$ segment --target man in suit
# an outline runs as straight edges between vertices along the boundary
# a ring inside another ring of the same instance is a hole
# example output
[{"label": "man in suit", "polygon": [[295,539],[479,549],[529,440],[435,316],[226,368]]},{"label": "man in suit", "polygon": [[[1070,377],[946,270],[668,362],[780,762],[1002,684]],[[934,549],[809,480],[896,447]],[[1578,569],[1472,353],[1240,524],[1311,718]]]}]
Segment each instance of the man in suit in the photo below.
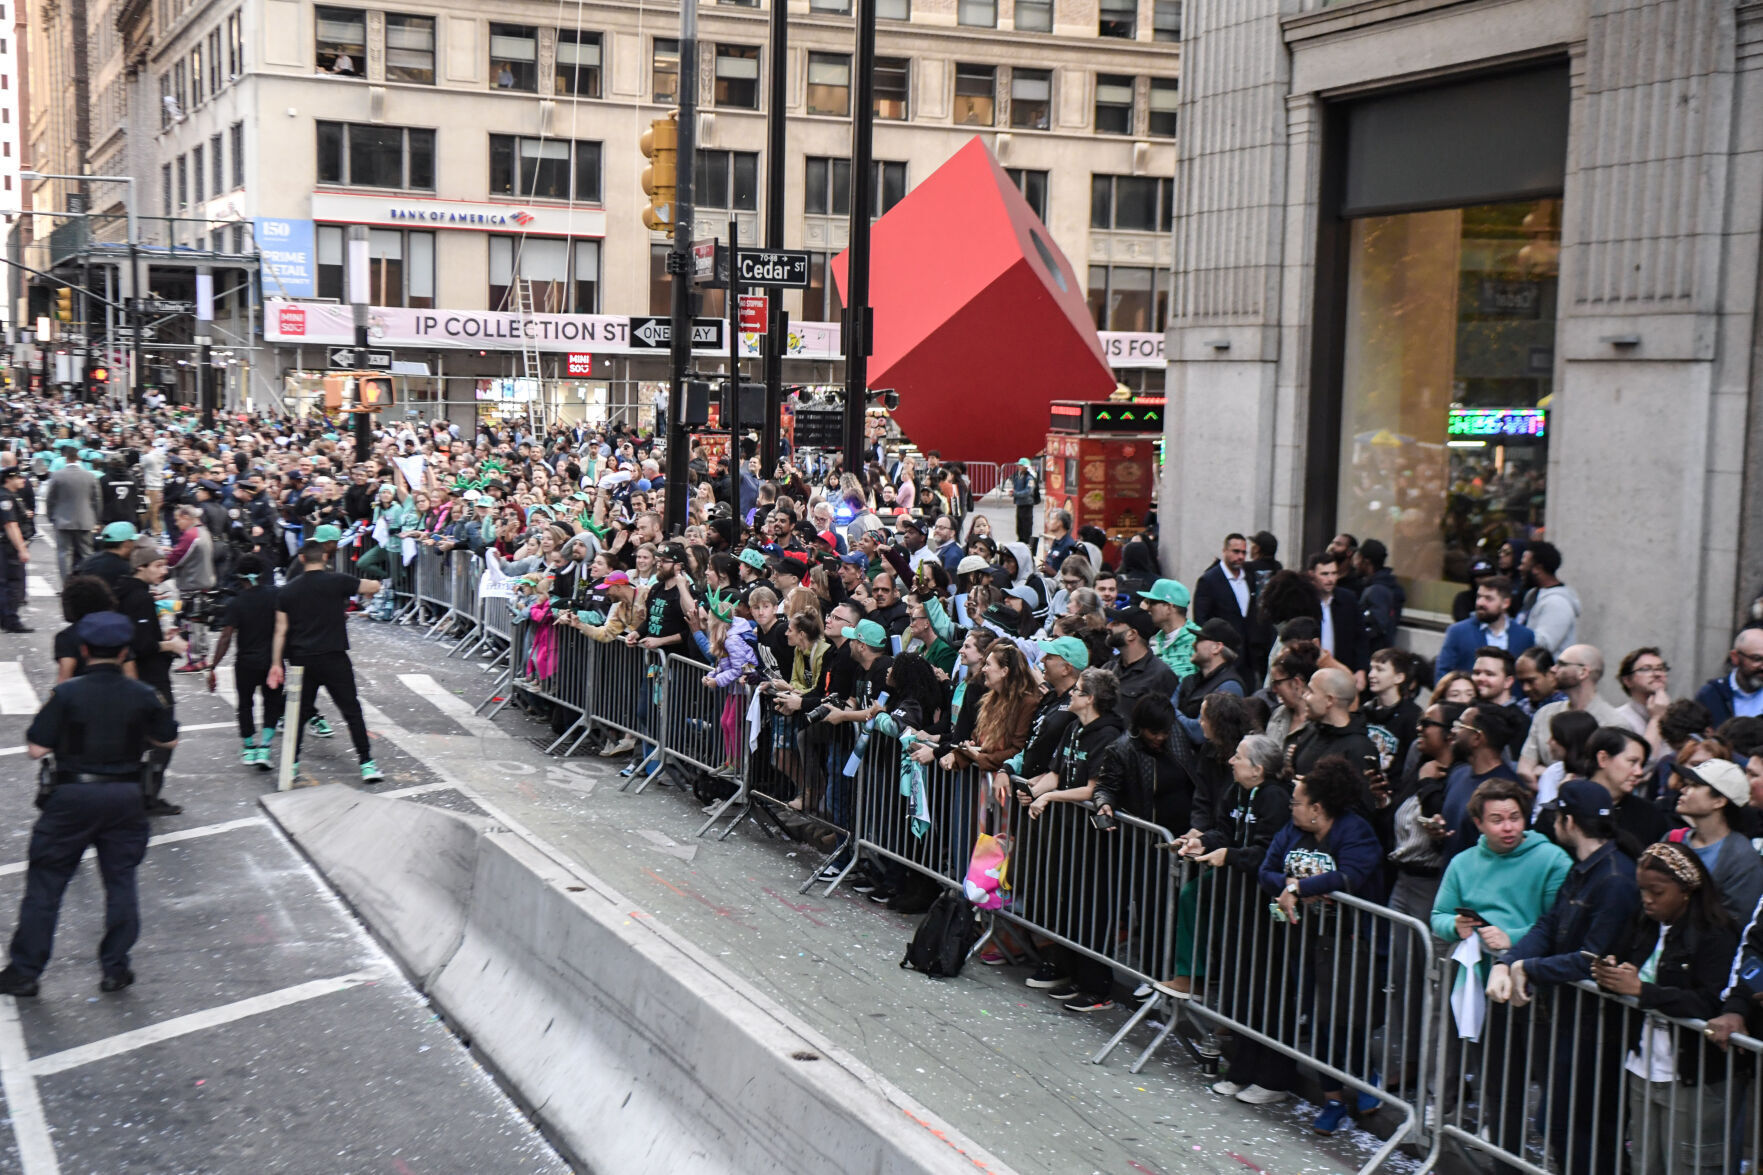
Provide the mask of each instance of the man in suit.
[{"label": "man in suit", "polygon": [[63,579],[73,573],[74,567],[91,555],[93,548],[93,533],[97,529],[102,508],[99,479],[80,462],[72,461],[62,466],[49,479],[45,508],[56,536],[58,567]]},{"label": "man in suit", "polygon": [[1435,682],[1453,670],[1471,671],[1478,650],[1486,646],[1504,650],[1515,658],[1536,644],[1530,628],[1509,619],[1508,608],[1513,589],[1510,580],[1496,575],[1482,578],[1477,582],[1474,610],[1470,616],[1451,625],[1446,631],[1441,649],[1435,661]]},{"label": "man in suit", "polygon": [[1368,662],[1367,643],[1359,601],[1355,594],[1338,586],[1341,558],[1330,550],[1308,556],[1306,570],[1321,606],[1321,647],[1355,675],[1362,689]]},{"label": "man in suit", "polygon": [[1239,634],[1238,649],[1248,649],[1254,597],[1252,585],[1245,568],[1249,546],[1244,535],[1233,533],[1225,537],[1219,560],[1202,574],[1197,583],[1194,597],[1193,620],[1202,627],[1209,619],[1218,618],[1229,623]]}]

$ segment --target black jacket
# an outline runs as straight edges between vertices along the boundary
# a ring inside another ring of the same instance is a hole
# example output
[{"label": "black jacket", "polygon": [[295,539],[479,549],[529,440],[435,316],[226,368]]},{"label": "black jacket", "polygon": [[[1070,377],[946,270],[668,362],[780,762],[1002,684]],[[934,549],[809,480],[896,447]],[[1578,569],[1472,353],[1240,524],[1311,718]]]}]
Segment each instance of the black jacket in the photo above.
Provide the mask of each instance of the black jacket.
[{"label": "black jacket", "polygon": [[1360,601],[1368,654],[1393,646],[1406,601],[1405,592],[1392,570],[1386,567],[1373,574],[1360,593]]},{"label": "black jacket", "polygon": [[1215,562],[1197,580],[1193,594],[1191,618],[1195,623],[1203,625],[1209,618],[1222,618],[1235,628],[1239,636],[1239,649],[1246,649],[1250,642],[1250,618],[1255,611],[1254,577],[1246,565],[1243,571],[1244,578],[1250,589],[1249,609],[1246,614],[1239,608],[1236,596],[1219,562]]},{"label": "black jacket", "polygon": [[1117,656],[1109,666],[1118,680],[1117,712],[1124,721],[1130,722],[1132,711],[1141,698],[1150,694],[1173,697],[1181,683],[1170,668],[1161,658],[1147,651],[1141,659],[1128,666]]},{"label": "black jacket", "polygon": [[[1668,931],[1653,983],[1643,983],[1637,1003],[1644,1009],[1677,1019],[1711,1019],[1721,1012],[1721,993],[1739,938],[1731,925],[1702,928],[1685,918]],[[1676,1062],[1678,1081],[1685,1085],[1710,1084],[1726,1080],[1727,1067],[1725,1055],[1693,1029],[1676,1030]],[[1623,947],[1614,953],[1618,961],[1640,967],[1658,945],[1659,924],[1642,914],[1636,914]],[[1645,1017],[1630,1016],[1630,1044],[1638,1048],[1646,1027]]]},{"label": "black jacket", "polygon": [[1122,733],[1122,722],[1112,711],[1099,715],[1096,720],[1086,725],[1073,721],[1068,724],[1049,769],[1058,776],[1058,786],[1060,790],[1081,788],[1099,775],[1103,753]]},{"label": "black jacket", "polygon": [[1103,751],[1093,802],[1158,825],[1178,836],[1189,827],[1196,784],[1188,768],[1178,760],[1176,747],[1192,755],[1179,731],[1173,731],[1162,748],[1155,752],[1131,734],[1123,734]]},{"label": "black jacket", "polygon": [[1205,697],[1217,691],[1228,682],[1237,682],[1241,693],[1245,695],[1249,692],[1240,675],[1237,661],[1231,660],[1222,663],[1211,672],[1203,675],[1197,672],[1182,680],[1175,699],[1178,711],[1187,718],[1198,720]]},{"label": "black jacket", "polygon": [[1332,655],[1350,671],[1362,671],[1368,668],[1369,656],[1360,600],[1355,593],[1337,586],[1328,605],[1334,631],[1335,648]]},{"label": "black jacket", "polygon": [[1248,792],[1233,782],[1229,791],[1219,795],[1211,826],[1201,835],[1202,847],[1208,852],[1221,848],[1226,848],[1225,866],[1255,877],[1273,837],[1290,819],[1291,791],[1283,782],[1270,782]]},{"label": "black jacket", "polygon": [[1380,761],[1378,748],[1366,733],[1364,718],[1359,714],[1352,714],[1344,726],[1330,726],[1317,721],[1309,721],[1287,743],[1287,763],[1293,776],[1304,776],[1320,758],[1330,755],[1341,755],[1362,778],[1379,769]]},{"label": "black jacket", "polygon": [[139,679],[150,683],[167,684],[174,656],[159,650],[162,634],[150,586],[132,574],[120,580],[115,589],[117,610],[135,624],[130,646],[136,662]]}]

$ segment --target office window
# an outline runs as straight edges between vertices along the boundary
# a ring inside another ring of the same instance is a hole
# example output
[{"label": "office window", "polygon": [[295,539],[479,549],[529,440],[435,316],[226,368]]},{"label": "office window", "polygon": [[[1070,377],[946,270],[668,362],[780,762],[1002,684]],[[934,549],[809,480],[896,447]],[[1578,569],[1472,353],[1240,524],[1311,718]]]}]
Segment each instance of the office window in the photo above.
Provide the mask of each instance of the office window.
[{"label": "office window", "polygon": [[850,112],[851,78],[851,60],[849,55],[811,52],[808,58],[806,112],[811,115],[847,116]]},{"label": "office window", "polygon": [[1100,0],[1098,34],[1103,37],[1134,39],[1136,32],[1137,0]]},{"label": "office window", "polygon": [[694,199],[697,207],[740,211],[758,211],[758,153],[717,150],[702,150],[697,153],[697,164],[694,174]]},{"label": "office window", "polygon": [[235,12],[226,18],[226,34],[228,46],[228,75],[232,80],[242,76],[244,69],[244,58],[241,13]]},{"label": "office window", "polygon": [[162,215],[168,218],[174,215],[173,192],[172,165],[166,164],[161,167],[161,198]]},{"label": "office window", "polygon": [[997,0],[959,0],[958,11],[958,21],[961,26],[995,28],[997,23]]},{"label": "office window", "polygon": [[555,93],[596,99],[601,96],[602,72],[602,39],[600,33],[561,29],[558,34]]},{"label": "office window", "polygon": [[873,87],[874,101],[874,114],[877,119],[906,121],[909,117],[910,61],[904,58],[875,58]]},{"label": "office window", "polygon": [[181,59],[174,64],[173,72],[174,84],[174,93],[178,116],[182,116],[190,110],[188,99],[187,67],[185,62]]},{"label": "office window", "polygon": [[[515,278],[528,282],[533,310],[539,313],[594,313],[598,311],[599,265],[599,242],[556,237],[493,235],[489,237],[489,303],[492,310],[512,310],[518,305]],[[571,301],[584,296],[588,301]]]},{"label": "office window", "polygon": [[388,13],[386,17],[386,78],[390,81],[430,85],[435,84],[435,59],[436,33],[434,17]]},{"label": "office window", "polygon": [[315,8],[316,28],[316,65],[319,72],[343,76],[365,76],[366,14],[359,10],[320,6]]},{"label": "office window", "polygon": [[810,0],[810,8],[812,12],[831,15],[851,15],[851,0]]},{"label": "office window", "polygon": [[842,319],[843,305],[836,286],[831,277],[830,262],[832,254],[823,252],[810,252],[809,284],[802,292],[803,303],[801,320],[813,322],[838,322]]},{"label": "office window", "polygon": [[878,19],[901,21],[909,21],[911,17],[910,0],[876,0],[876,11]]},{"label": "office window", "polygon": [[758,0],[717,0],[720,3],[736,6],[754,8],[758,8]]},{"label": "office window", "polygon": [[1150,84],[1148,133],[1155,137],[1173,137],[1177,134],[1179,90],[1179,81],[1175,79],[1152,78]]},{"label": "office window", "polygon": [[677,102],[678,92],[679,62],[678,41],[674,39],[655,38],[652,47],[652,99],[655,103],[665,105]]},{"label": "office window", "polygon": [[1134,78],[1124,75],[1098,74],[1096,82],[1094,123],[1097,133],[1127,135],[1132,133],[1134,94]]},{"label": "office window", "polygon": [[490,88],[530,92],[537,92],[537,30],[528,26],[490,24]]},{"label": "office window", "polygon": [[[428,308],[434,307],[435,270],[435,233],[428,231],[372,228],[369,233],[369,304],[393,307]],[[316,225],[316,291],[319,298],[347,301],[345,268],[347,225]]]},{"label": "office window", "polygon": [[1160,42],[1179,42],[1181,38],[1182,8],[1181,0],[1154,0],[1153,11],[1153,40]]},{"label": "office window", "polygon": [[222,68],[221,30],[218,26],[207,35],[207,64],[209,76],[209,83],[208,87],[210,95],[218,94],[223,85]]},{"label": "office window", "polygon": [[1045,130],[1050,126],[1051,71],[1047,70],[1018,69],[1012,70],[1010,124],[1013,128]]},{"label": "office window", "polygon": [[715,67],[713,97],[713,106],[759,110],[759,50],[757,46],[719,44],[715,48]]},{"label": "office window", "polygon": [[230,129],[230,148],[232,167],[232,188],[242,190],[245,186],[245,175],[244,126],[243,122],[235,122]]},{"label": "office window", "polygon": [[955,72],[955,87],[953,109],[953,120],[956,125],[983,126],[995,126],[996,84],[996,70],[994,66],[956,63]]},{"label": "office window", "polygon": [[1038,218],[1045,222],[1047,217],[1049,172],[1042,170],[1030,170],[1015,168],[1006,168],[1007,175],[1022,193],[1025,199]]},{"label": "office window", "polygon": [[602,145],[598,142],[532,138],[492,135],[490,139],[490,190],[491,194],[515,197],[568,200],[598,204],[602,197]]},{"label": "office window", "polygon": [[217,197],[225,188],[225,174],[223,162],[222,135],[214,134],[209,139],[209,153],[211,161],[211,190]]},{"label": "office window", "polygon": [[172,117],[172,110],[175,100],[173,93],[171,72],[167,71],[159,76],[160,104],[160,121],[162,130],[170,128]]},{"label": "office window", "polygon": [[181,155],[176,159],[177,177],[177,206],[180,213],[187,210],[189,201],[188,166],[188,156]]},{"label": "office window", "polygon": [[434,130],[424,129],[321,122],[317,124],[318,182],[343,186],[422,190],[434,190]]},{"label": "office window", "polygon": [[1169,231],[1172,226],[1173,180],[1148,177],[1098,175],[1092,175],[1092,228],[1137,231]]},{"label": "office window", "polygon": [[204,49],[199,40],[192,50],[189,61],[191,84],[191,109],[201,106],[206,99],[206,72],[204,62]]},{"label": "office window", "polygon": [[[807,157],[805,161],[805,211],[808,215],[850,216],[850,162],[847,158]],[[872,215],[879,216],[888,211],[904,197],[906,190],[906,164],[902,161],[876,161],[872,166],[870,192]]]},{"label": "office window", "polygon": [[599,300],[601,255],[600,241],[578,239],[573,242],[572,270],[572,283],[573,313],[591,314],[600,312]]},{"label": "office window", "polygon": [[649,315],[668,315],[671,311],[671,300],[672,278],[666,271],[667,256],[671,251],[671,244],[652,244],[650,250]]},{"label": "office window", "polygon": [[1158,332],[1166,328],[1169,278],[1168,272],[1142,267],[1091,265],[1089,269],[1087,299],[1093,319],[1100,330],[1138,332]]},{"label": "office window", "polygon": [[191,152],[191,164],[193,184],[193,195],[194,201],[198,206],[206,201],[205,188],[206,173],[204,163],[204,148],[196,145]]},{"label": "office window", "polygon": [[1052,0],[1017,0],[1015,7],[1014,26],[1016,31],[1029,32],[1052,32]]}]

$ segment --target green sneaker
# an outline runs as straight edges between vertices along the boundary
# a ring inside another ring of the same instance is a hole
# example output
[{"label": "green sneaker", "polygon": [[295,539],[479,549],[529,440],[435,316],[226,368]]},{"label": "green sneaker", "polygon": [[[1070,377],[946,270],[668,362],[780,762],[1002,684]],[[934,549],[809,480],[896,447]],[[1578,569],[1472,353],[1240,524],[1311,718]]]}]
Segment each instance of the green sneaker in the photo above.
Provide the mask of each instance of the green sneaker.
[{"label": "green sneaker", "polygon": [[241,765],[252,766],[258,762],[259,751],[254,738],[244,740],[241,752]]},{"label": "green sneaker", "polygon": [[371,784],[381,782],[385,778],[374,760],[368,760],[361,765],[361,776],[363,783]]},{"label": "green sneaker", "polygon": [[309,731],[317,737],[330,738],[334,736],[335,730],[322,715],[314,715],[308,721],[307,726]]}]

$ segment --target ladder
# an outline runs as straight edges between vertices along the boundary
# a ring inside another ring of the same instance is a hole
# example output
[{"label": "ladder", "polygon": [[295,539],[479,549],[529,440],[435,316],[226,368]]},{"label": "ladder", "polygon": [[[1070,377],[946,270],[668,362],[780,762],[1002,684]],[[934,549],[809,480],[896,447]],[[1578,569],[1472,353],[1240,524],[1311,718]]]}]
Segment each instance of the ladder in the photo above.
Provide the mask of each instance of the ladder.
[{"label": "ladder", "polygon": [[[534,383],[527,385],[543,390],[539,353],[531,328],[533,305],[531,280],[523,277],[515,279],[514,289],[515,309],[519,317],[522,354],[522,376]],[[530,434],[534,426],[532,401],[528,400],[527,414]]]}]

